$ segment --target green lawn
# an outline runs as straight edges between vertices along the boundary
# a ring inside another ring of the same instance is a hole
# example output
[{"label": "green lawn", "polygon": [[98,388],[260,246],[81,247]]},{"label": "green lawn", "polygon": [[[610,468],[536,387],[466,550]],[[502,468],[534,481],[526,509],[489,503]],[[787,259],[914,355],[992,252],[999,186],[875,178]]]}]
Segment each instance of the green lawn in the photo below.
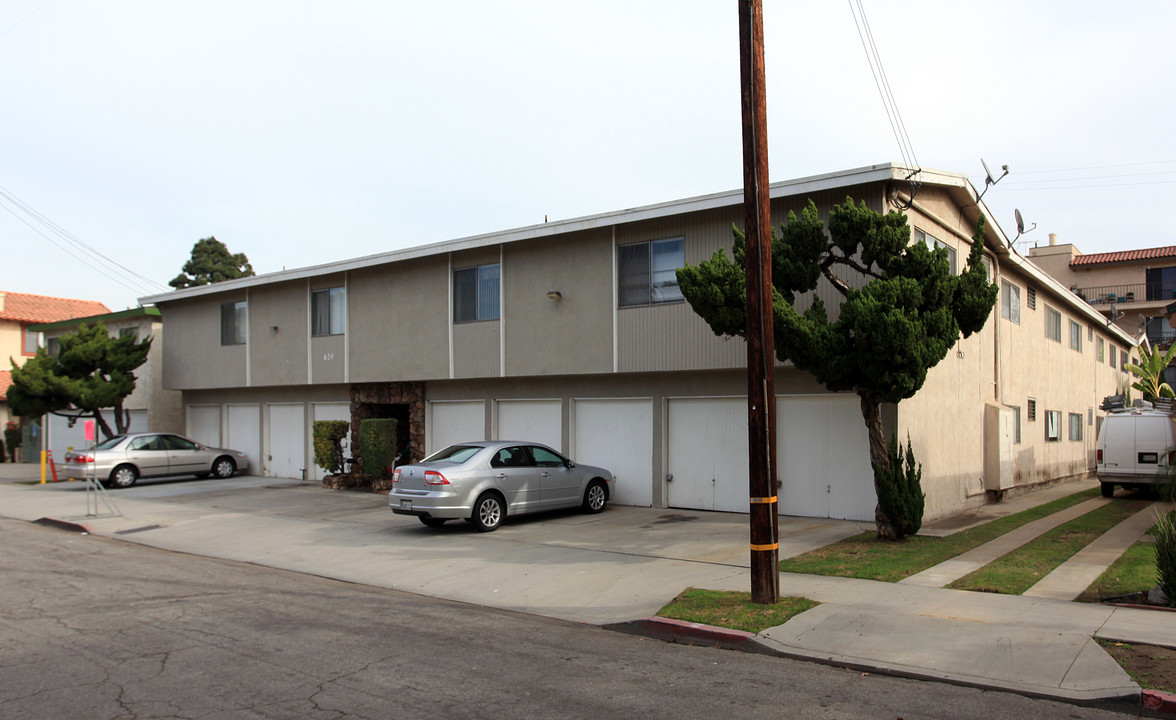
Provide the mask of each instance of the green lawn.
[{"label": "green lawn", "polygon": [[750,593],[733,591],[714,591],[689,588],[659,612],[657,616],[756,633],[782,624],[795,615],[816,606],[816,602],[805,598],[793,597],[784,597],[775,605],[752,604]]},{"label": "green lawn", "polygon": [[1138,593],[1146,593],[1158,584],[1155,543],[1149,539],[1136,542],[1089,587],[1076,599],[1081,602],[1099,602],[1104,598],[1118,597]]},{"label": "green lawn", "polygon": [[871,531],[780,562],[780,571],[870,579],[895,582],[968,551],[1028,523],[1095,497],[1100,493],[1096,487],[942,538],[914,537],[898,542],[878,541]]},{"label": "green lawn", "polygon": [[1021,594],[1108,530],[1146,507],[1151,502],[1146,500],[1116,500],[1051,530],[1037,538],[950,584],[948,588],[1008,594]]}]

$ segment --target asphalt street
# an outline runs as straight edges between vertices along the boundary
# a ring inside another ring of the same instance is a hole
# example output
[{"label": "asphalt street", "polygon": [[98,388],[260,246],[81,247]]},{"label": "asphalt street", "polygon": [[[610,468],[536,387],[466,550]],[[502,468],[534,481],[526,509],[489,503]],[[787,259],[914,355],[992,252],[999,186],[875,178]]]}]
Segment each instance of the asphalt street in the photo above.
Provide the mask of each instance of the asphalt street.
[{"label": "asphalt street", "polygon": [[906,718],[1122,718],[1121,714],[997,692],[882,676],[774,657],[671,644],[612,632],[594,626],[441,600],[226,560],[200,557],[2,518],[0,568],[0,719],[61,718],[556,718]]}]

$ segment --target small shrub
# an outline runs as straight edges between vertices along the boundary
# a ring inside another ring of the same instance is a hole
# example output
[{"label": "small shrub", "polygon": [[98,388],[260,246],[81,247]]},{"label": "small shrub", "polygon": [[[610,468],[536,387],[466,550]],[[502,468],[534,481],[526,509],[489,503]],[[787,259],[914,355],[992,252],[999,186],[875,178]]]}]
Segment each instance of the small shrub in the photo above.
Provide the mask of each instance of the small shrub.
[{"label": "small shrub", "polygon": [[12,462],[15,462],[15,457],[16,451],[22,444],[23,440],[21,427],[15,421],[9,421],[4,432],[4,441],[7,448],[8,454]]},{"label": "small shrub", "polygon": [[925,495],[921,489],[921,464],[916,466],[910,439],[908,434],[908,443],[905,453],[898,443],[896,436],[892,436],[888,444],[890,467],[886,471],[875,467],[875,472],[879,474],[878,502],[882,510],[890,520],[896,532],[896,539],[917,534],[921,526],[923,516]]},{"label": "small shrub", "polygon": [[333,475],[339,473],[343,467],[342,441],[350,430],[350,422],[341,420],[323,420],[313,422],[313,442],[316,465]]},{"label": "small shrub", "polygon": [[1155,538],[1155,548],[1158,584],[1169,599],[1176,599],[1176,510],[1158,516],[1157,521],[1152,531]]},{"label": "small shrub", "polygon": [[390,469],[396,459],[396,436],[397,420],[390,418],[371,418],[360,421],[360,460],[364,473],[376,477],[384,477],[390,474]]}]

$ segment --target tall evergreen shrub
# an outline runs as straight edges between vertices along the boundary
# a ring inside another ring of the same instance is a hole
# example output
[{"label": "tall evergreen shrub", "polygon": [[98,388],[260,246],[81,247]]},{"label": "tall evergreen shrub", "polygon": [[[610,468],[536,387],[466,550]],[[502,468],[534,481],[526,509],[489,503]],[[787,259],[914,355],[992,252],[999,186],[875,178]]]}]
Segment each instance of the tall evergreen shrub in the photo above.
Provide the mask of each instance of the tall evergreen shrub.
[{"label": "tall evergreen shrub", "polygon": [[892,435],[888,443],[889,468],[874,467],[875,474],[886,481],[877,485],[879,507],[893,523],[898,538],[917,534],[921,526],[924,510],[925,495],[921,489],[921,464],[916,465],[909,436],[905,453],[897,441],[897,437]]},{"label": "tall evergreen shrub", "polygon": [[343,460],[342,443],[350,429],[350,422],[340,420],[322,420],[313,422],[313,442],[316,465],[333,475],[339,473],[343,467]]},{"label": "tall evergreen shrub", "polygon": [[1158,584],[1168,598],[1170,603],[1176,600],[1176,510],[1158,516],[1152,532],[1155,537],[1155,546]]},{"label": "tall evergreen shrub", "polygon": [[360,460],[364,473],[376,477],[385,477],[391,473],[391,469],[396,457],[396,436],[397,420],[390,418],[371,418],[360,421]]}]

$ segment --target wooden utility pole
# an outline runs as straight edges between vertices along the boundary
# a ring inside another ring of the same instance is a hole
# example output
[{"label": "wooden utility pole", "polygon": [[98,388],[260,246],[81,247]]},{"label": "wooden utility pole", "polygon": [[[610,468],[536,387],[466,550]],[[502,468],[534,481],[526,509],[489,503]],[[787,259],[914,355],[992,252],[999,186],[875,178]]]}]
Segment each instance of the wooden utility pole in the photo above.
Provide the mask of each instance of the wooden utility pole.
[{"label": "wooden utility pole", "polygon": [[778,503],[776,473],[776,440],[774,370],[774,348],[770,244],[771,226],[766,119],[766,96],[763,43],[762,0],[739,0],[739,14],[742,123],[746,239],[749,466],[751,589],[753,603],[775,604],[779,599],[778,535]]}]

